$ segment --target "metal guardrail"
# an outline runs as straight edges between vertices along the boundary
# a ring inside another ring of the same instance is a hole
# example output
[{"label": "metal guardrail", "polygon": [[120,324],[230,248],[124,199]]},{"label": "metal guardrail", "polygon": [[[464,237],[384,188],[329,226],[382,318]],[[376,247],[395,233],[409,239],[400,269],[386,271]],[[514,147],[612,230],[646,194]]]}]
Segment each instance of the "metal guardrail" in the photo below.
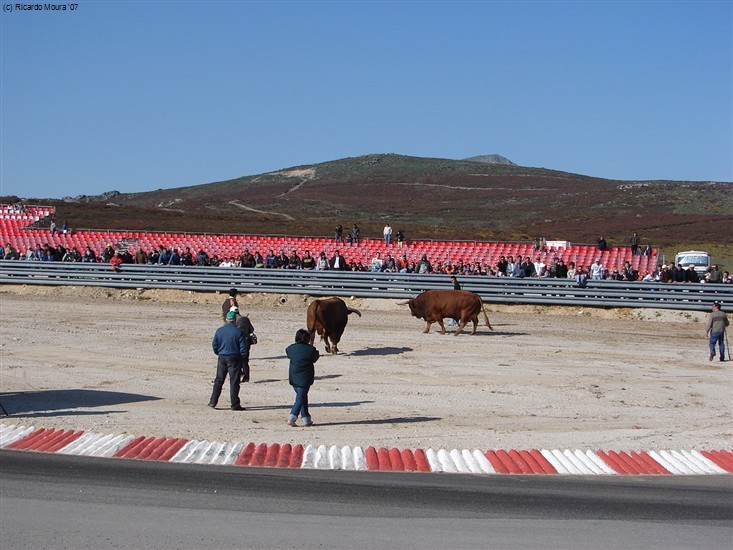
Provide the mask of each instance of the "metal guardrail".
[{"label": "metal guardrail", "polygon": [[[112,270],[109,264],[19,261],[1,260],[0,265],[0,284],[95,286],[103,287],[148,289],[161,288],[210,292],[227,290],[234,286],[241,292],[261,293],[302,294],[317,296],[348,296],[395,299],[408,299],[425,290],[452,288],[446,275],[229,268],[213,267],[163,266],[123,264],[119,272]],[[464,289],[478,293],[485,303],[650,308],[708,311],[715,300],[726,306],[733,307],[733,286],[720,284],[673,284],[607,281],[589,281],[584,288],[567,279],[528,279],[476,276],[458,277]]]}]

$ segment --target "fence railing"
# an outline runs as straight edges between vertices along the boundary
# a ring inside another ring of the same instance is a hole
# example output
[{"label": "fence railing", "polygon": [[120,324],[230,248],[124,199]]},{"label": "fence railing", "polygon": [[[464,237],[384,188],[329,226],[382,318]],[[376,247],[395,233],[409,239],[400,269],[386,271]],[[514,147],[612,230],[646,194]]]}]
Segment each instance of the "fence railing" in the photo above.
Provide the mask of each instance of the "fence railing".
[{"label": "fence railing", "polygon": [[[397,299],[410,298],[425,290],[452,288],[447,276],[442,275],[227,268],[214,267],[160,266],[123,264],[117,272],[108,264],[19,261],[2,260],[0,264],[0,284],[95,286],[102,287],[151,289],[160,288],[213,292],[236,287],[240,292],[346,296]],[[674,284],[608,281],[590,281],[583,287],[568,279],[528,279],[476,276],[458,277],[464,289],[478,293],[486,303],[648,308],[707,311],[714,301],[733,307],[733,286],[721,284]]]}]

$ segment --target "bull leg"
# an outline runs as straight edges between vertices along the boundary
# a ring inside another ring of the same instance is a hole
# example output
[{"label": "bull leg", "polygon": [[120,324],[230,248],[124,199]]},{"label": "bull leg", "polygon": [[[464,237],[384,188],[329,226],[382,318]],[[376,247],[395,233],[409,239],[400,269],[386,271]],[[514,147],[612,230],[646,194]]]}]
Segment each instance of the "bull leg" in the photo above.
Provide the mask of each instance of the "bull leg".
[{"label": "bull leg", "polygon": [[343,334],[343,330],[332,334],[331,336],[332,348],[332,353],[337,355],[338,351],[338,345]]},{"label": "bull leg", "polygon": [[468,321],[473,322],[473,330],[471,334],[475,335],[476,333],[478,321],[477,315],[471,318],[469,318],[462,316],[459,321],[459,326],[454,335],[458,335],[466,328]]},{"label": "bull leg", "polygon": [[433,323],[433,321],[427,321],[426,327],[424,331],[422,332],[426,333],[429,333],[431,327]]},{"label": "bull leg", "polygon": [[316,330],[314,329],[310,329],[312,330],[309,330],[310,337],[309,342],[310,345],[313,345],[315,338],[316,334]]},{"label": "bull leg", "polygon": [[438,323],[441,328],[441,334],[445,334],[446,332],[446,331],[443,320],[442,318],[441,318],[437,320]]},{"label": "bull leg", "polygon": [[[337,344],[338,342],[334,336],[335,335],[330,335],[328,340],[327,341],[326,351],[329,353],[334,354],[334,355],[338,353]],[[330,346],[329,344],[330,341]]]}]

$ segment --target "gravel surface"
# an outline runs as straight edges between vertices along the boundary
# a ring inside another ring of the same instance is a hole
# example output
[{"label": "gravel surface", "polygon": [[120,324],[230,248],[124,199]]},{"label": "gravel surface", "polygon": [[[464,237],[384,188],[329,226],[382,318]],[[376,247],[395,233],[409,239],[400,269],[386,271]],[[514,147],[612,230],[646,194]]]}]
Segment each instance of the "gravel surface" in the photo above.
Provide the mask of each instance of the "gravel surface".
[{"label": "gravel surface", "polygon": [[241,388],[243,412],[229,411],[227,383],[216,411],[207,407],[216,365],[210,341],[219,324],[223,294],[179,291],[0,285],[0,402],[8,415],[2,423],[117,433],[231,441],[415,448],[524,449],[733,449],[733,363],[708,362],[704,314],[658,310],[605,310],[571,307],[487,306],[494,332],[481,324],[477,335],[440,335],[435,324],[430,334],[422,334],[425,323],[410,316],[408,308],[389,300],[347,299],[363,316],[351,315],[337,356],[326,355],[322,342],[316,341],[322,356],[316,365],[316,382],[310,393],[313,428],[290,428],[285,423],[294,394],[287,381],[288,362],[283,352],[298,328],[304,327],[309,296],[242,295],[239,302],[254,324],[260,341],[252,350],[252,381]]}]

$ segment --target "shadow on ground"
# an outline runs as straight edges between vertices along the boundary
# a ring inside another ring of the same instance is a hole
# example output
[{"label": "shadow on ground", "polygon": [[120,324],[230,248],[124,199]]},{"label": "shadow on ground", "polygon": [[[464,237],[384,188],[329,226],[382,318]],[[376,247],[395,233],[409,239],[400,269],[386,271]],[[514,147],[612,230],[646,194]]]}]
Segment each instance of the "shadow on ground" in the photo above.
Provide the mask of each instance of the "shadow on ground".
[{"label": "shadow on ground", "polygon": [[[456,335],[459,337],[466,336],[508,336],[512,337],[517,336],[527,336],[529,333],[517,332],[513,332],[492,330],[477,330],[476,334],[474,335],[471,334],[471,328],[465,330],[460,334]],[[446,332],[444,336],[456,336],[455,331],[451,330],[447,328]],[[440,329],[436,330],[431,330],[431,333],[435,333],[440,335]]]},{"label": "shadow on ground", "polygon": [[324,380],[338,378],[342,376],[341,374],[327,374],[329,375],[325,375],[315,376],[314,379],[317,380]]},{"label": "shadow on ground", "polygon": [[[347,407],[358,406],[364,404],[374,403],[374,401],[369,400],[365,401],[343,402],[310,403],[308,408],[335,407]],[[247,406],[245,403],[246,410],[272,410],[285,409],[289,410],[293,404],[287,405],[253,406]]]},{"label": "shadow on ground", "polygon": [[35,417],[66,415],[108,414],[113,411],[104,410],[92,411],[68,411],[61,413],[51,412],[68,409],[105,407],[122,404],[162,399],[160,397],[110,391],[79,389],[69,389],[67,390],[49,390],[22,392],[6,392],[0,393],[0,404],[7,415]]},{"label": "shadow on ground", "polygon": [[352,352],[347,355],[356,356],[378,356],[395,355],[413,351],[413,348],[409,347],[384,347],[380,348],[368,348]]},{"label": "shadow on ground", "polygon": [[373,425],[396,424],[404,424],[425,422],[438,421],[442,419],[439,417],[395,417],[397,418],[376,419],[370,420],[364,419],[351,421],[337,422],[318,422],[316,426],[329,426],[352,425]]},{"label": "shadow on ground", "polygon": [[[282,379],[268,379],[256,380],[251,383],[255,384],[260,384],[278,382],[286,382],[289,380],[286,378]],[[324,380],[338,378],[342,376],[341,374],[331,374],[325,375],[315,376],[314,380],[318,381],[320,380]]]}]

